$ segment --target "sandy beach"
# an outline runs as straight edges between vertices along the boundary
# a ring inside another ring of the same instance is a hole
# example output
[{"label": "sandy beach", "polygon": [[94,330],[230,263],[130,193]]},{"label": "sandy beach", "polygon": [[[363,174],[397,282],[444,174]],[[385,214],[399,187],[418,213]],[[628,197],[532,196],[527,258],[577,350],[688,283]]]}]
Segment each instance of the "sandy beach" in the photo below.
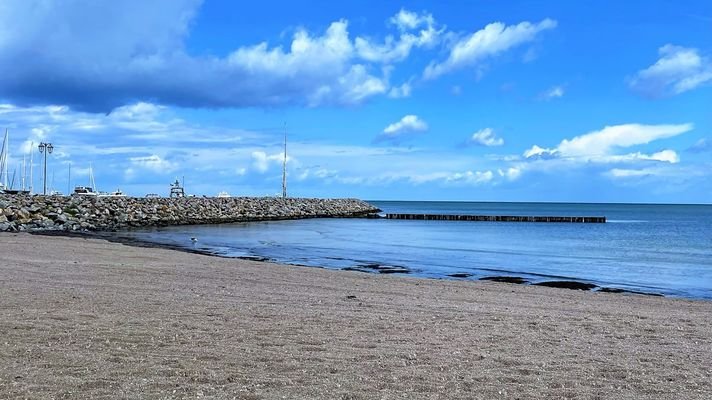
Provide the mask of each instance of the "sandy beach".
[{"label": "sandy beach", "polygon": [[290,266],[200,255],[165,249],[133,247],[104,240],[0,233],[0,398],[113,398],[322,399],[469,398],[712,399],[712,302],[622,294],[598,293],[487,282],[431,280]]}]

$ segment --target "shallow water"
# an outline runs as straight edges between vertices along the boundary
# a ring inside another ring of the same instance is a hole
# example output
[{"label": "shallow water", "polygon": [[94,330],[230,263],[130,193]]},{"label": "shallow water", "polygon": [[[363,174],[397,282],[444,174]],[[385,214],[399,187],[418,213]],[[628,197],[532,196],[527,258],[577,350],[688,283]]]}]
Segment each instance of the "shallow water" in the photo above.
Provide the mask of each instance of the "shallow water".
[{"label": "shallow water", "polygon": [[[521,276],[533,281],[568,279],[592,282],[601,286],[687,297],[712,299],[712,205],[664,205],[520,203],[408,202],[371,201],[387,213],[412,213],[500,215],[607,216],[608,222],[604,224],[431,221],[369,219],[319,219],[169,227],[132,231],[130,235],[143,240],[192,248],[228,256],[262,257],[278,262],[339,269],[368,264],[403,266],[411,269],[411,275],[433,278],[444,278],[453,273],[469,273],[472,279],[497,275]],[[199,241],[192,243],[190,237],[196,237]]]}]

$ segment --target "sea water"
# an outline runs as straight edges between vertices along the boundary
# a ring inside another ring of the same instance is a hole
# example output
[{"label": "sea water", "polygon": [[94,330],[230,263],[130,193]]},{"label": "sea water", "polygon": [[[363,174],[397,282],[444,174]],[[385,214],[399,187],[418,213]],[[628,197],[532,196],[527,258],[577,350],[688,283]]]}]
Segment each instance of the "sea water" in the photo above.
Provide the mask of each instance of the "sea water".
[{"label": "sea water", "polygon": [[442,214],[586,216],[606,216],[607,224],[497,222],[427,221],[373,219],[317,219],[167,227],[133,231],[129,234],[142,240],[197,249],[225,256],[265,258],[275,262],[337,269],[374,264],[406,267],[411,271],[410,275],[429,278],[445,278],[454,273],[470,274],[469,280],[492,276],[519,276],[534,282],[553,280],[576,280],[594,283],[600,286],[686,297],[712,299],[712,205],[574,204],[552,203],[415,202],[371,201],[386,213],[419,213]]}]

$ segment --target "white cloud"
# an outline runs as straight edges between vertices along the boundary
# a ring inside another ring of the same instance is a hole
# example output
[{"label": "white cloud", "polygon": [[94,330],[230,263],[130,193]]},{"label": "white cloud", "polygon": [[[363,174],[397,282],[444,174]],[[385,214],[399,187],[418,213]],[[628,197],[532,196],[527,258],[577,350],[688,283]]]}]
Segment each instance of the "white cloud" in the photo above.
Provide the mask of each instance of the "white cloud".
[{"label": "white cloud", "polygon": [[617,178],[626,178],[637,177],[648,176],[653,174],[650,169],[639,169],[641,170],[633,169],[623,169],[615,168],[610,170],[607,174],[612,177]]},{"label": "white cloud", "polygon": [[673,164],[678,163],[680,160],[678,155],[675,151],[671,150],[664,150],[659,152],[652,154],[648,159],[656,161],[667,162]]},{"label": "white cloud", "polygon": [[[263,173],[267,172],[272,165],[281,165],[284,161],[284,152],[269,155],[263,151],[253,151],[251,155],[253,162],[253,166],[258,172]],[[294,161],[292,157],[287,154],[287,162],[288,164]]]},{"label": "white cloud", "polygon": [[[128,194],[140,196],[150,193],[165,193],[173,176],[185,177],[190,193],[213,194],[220,190],[244,194],[273,194],[279,190],[282,158],[282,129],[257,133],[221,126],[201,125],[177,119],[171,109],[146,103],[123,107],[108,115],[45,107],[0,107],[0,126],[10,126],[12,154],[21,156],[10,160],[13,167],[23,160],[18,149],[25,133],[29,133],[32,127],[43,127],[40,133],[56,147],[48,165],[57,169],[56,187],[66,187],[66,165],[60,166],[57,154],[60,150],[68,152],[67,161],[72,163],[72,183],[84,182],[88,166],[92,163],[100,187],[120,187]],[[494,184],[510,179],[498,172],[508,168],[499,161],[480,163],[467,153],[415,147],[339,145],[299,141],[297,133],[289,143],[289,161],[290,179],[304,182],[294,187],[311,190],[316,195],[331,195],[335,194],[315,181],[336,185],[358,185],[360,190],[366,187],[385,187],[394,183],[412,186],[424,180],[443,187]],[[80,129],[75,122],[87,119],[101,127],[90,131]],[[35,189],[40,175],[35,142]],[[301,167],[298,160],[309,160],[311,167]],[[413,126],[422,127],[425,122],[418,118]],[[414,122],[406,117],[404,125]],[[435,165],[439,172],[432,173]],[[396,138],[408,136],[404,133]]]},{"label": "white cloud", "polygon": [[389,93],[389,97],[394,98],[403,98],[410,97],[412,91],[411,82],[405,82],[400,86],[396,86],[392,87]]},{"label": "white cloud", "polygon": [[[575,168],[584,168],[596,170],[609,165],[651,165],[651,161],[659,165],[671,165],[680,163],[680,157],[676,151],[667,149],[648,154],[639,151],[624,153],[620,153],[621,149],[642,145],[658,140],[672,137],[693,130],[693,124],[663,125],[624,124],[608,127],[569,139],[562,140],[559,145],[553,148],[545,148],[535,145],[523,153],[524,161],[513,166],[519,171],[511,171],[515,180],[523,171],[538,171],[548,173],[554,173]],[[633,177],[637,172],[625,172],[633,169],[620,167],[601,173],[605,176],[617,178],[627,175]]]},{"label": "white cloud", "polygon": [[688,48],[667,44],[659,49],[660,58],[651,66],[638,72],[629,82],[631,88],[643,94],[655,97],[665,95],[676,95],[696,88],[703,85],[712,83],[712,59],[700,55],[698,50],[694,48]]},{"label": "white cloud", "polygon": [[301,172],[296,178],[301,181],[309,179],[316,179],[326,181],[332,181],[340,179],[338,171],[325,168],[304,168]]},{"label": "white cloud", "polygon": [[[413,48],[429,48],[439,43],[441,34],[444,32],[444,28],[439,30],[435,28],[436,23],[432,15],[426,13],[418,14],[407,10],[401,9],[398,14],[391,18],[390,22],[397,27],[401,32],[399,37],[387,36],[382,44],[376,44],[370,39],[362,37],[357,37],[354,41],[354,46],[359,57],[368,61],[388,64],[396,62],[402,61],[408,57]],[[410,31],[420,27],[424,27],[415,34]]]},{"label": "white cloud", "polygon": [[414,12],[403,9],[401,9],[397,14],[390,18],[390,23],[398,27],[399,30],[403,31],[407,31],[415,29],[421,26],[431,26],[435,23],[432,15],[424,13],[420,15]]},{"label": "white cloud", "polygon": [[710,170],[709,166],[693,165],[684,166],[678,165],[672,166],[668,164],[660,164],[642,168],[613,168],[604,172],[603,175],[621,181],[635,182],[644,177],[658,178],[658,180],[663,179],[674,185],[678,185],[683,182],[693,178],[703,178],[707,179],[710,175]]},{"label": "white cloud", "polygon": [[446,178],[446,182],[452,182],[472,184],[480,184],[490,182],[495,177],[492,171],[486,170],[488,171],[467,171],[463,173],[456,173]]},{"label": "white cloud", "polygon": [[455,70],[475,66],[483,61],[524,43],[533,41],[540,32],[555,28],[557,24],[556,20],[546,19],[538,23],[522,22],[516,25],[507,26],[500,22],[491,23],[480,30],[467,37],[463,38],[454,44],[447,59],[441,63],[433,62],[424,70],[424,78],[431,79]]},{"label": "white cloud", "polygon": [[131,164],[134,168],[139,168],[151,170],[158,173],[169,173],[174,171],[178,167],[175,163],[168,161],[155,154],[148,156],[132,157],[128,158]]},{"label": "white cloud", "polygon": [[543,92],[537,97],[542,100],[550,100],[556,98],[560,98],[564,96],[565,92],[564,86],[558,85],[554,86]]},{"label": "white cloud", "polygon": [[[565,139],[554,149],[543,148],[536,145],[523,153],[525,158],[552,156],[581,158],[593,160],[606,161],[614,149],[646,144],[656,140],[672,137],[689,131],[693,129],[693,124],[662,125],[622,124],[622,125],[608,126],[599,131],[595,131],[570,139]],[[660,161],[669,161],[675,158],[668,153],[657,153]],[[642,159],[642,156],[638,157],[634,155],[629,155],[631,159],[635,158]],[[653,156],[647,156],[650,160]]]},{"label": "white cloud", "polygon": [[[246,73],[255,81],[246,85],[276,86],[268,90],[275,91],[276,96],[269,102],[281,103],[294,91],[300,93],[308,99],[308,103],[313,106],[326,103],[356,104],[373,95],[385,93],[388,87],[387,78],[370,75],[367,65],[351,63],[354,56],[354,46],[349,38],[347,21],[341,20],[330,25],[323,36],[313,36],[304,30],[298,30],[295,34],[289,51],[285,52],[281,47],[269,48],[267,43],[236,50],[228,58],[228,65]],[[279,90],[276,85],[283,86]]]},{"label": "white cloud", "polygon": [[495,175],[491,170],[477,171],[467,170],[463,172],[435,172],[421,173],[399,174],[390,174],[379,179],[387,179],[391,181],[405,180],[413,184],[418,185],[429,183],[440,183],[446,185],[472,185],[474,186],[493,182]]},{"label": "white cloud", "polygon": [[[183,107],[204,108],[345,105],[361,104],[376,96],[407,97],[412,89],[411,82],[392,88],[389,81],[393,65],[410,57],[414,49],[428,50],[449,45],[454,34],[438,23],[431,14],[402,9],[388,21],[394,34],[376,38],[349,35],[349,22],[344,19],[333,21],[322,30],[297,29],[283,42],[242,43],[224,56],[190,54],[187,42],[192,25],[201,5],[202,0],[154,0],[150,2],[95,0],[89,8],[85,3],[32,0],[4,0],[0,14],[0,81],[4,100],[25,104],[60,104],[74,109],[105,113],[122,106],[140,101]],[[446,62],[430,64],[427,76],[434,77],[451,70],[470,66],[522,43],[533,41],[539,31],[553,28],[557,22],[547,19],[535,24],[525,22],[511,26],[496,22],[454,44]],[[76,121],[76,129],[97,130],[101,127],[88,121]],[[37,43],[42,43],[42,52],[34,52]]]},{"label": "white cloud", "polygon": [[[327,104],[356,104],[376,95],[389,93],[388,78],[379,65],[405,59],[413,47],[428,47],[438,43],[434,19],[428,14],[416,15],[417,32],[400,32],[399,38],[387,37],[381,46],[368,39],[349,37],[347,20],[333,21],[323,33],[313,33],[299,27],[285,46],[265,42],[240,46],[224,57],[191,55],[187,53],[185,43],[191,23],[201,4],[200,0],[157,0],[150,2],[120,2],[96,0],[91,8],[81,3],[40,2],[36,0],[7,0],[0,15],[0,81],[5,98],[30,103],[56,103],[69,105],[76,109],[106,112],[124,104],[147,99],[157,103],[191,107],[236,107],[296,104],[316,105]],[[44,50],[29,57],[25,55],[40,41]]]},{"label": "white cloud", "polygon": [[470,143],[482,146],[491,147],[496,146],[500,146],[504,144],[504,139],[497,137],[496,136],[491,128],[485,128],[473,133],[470,139]]},{"label": "white cloud", "polygon": [[505,177],[507,179],[511,181],[518,179],[521,175],[522,171],[520,167],[510,167],[505,170],[500,169],[499,168],[498,173],[501,177]]},{"label": "white cloud", "polygon": [[656,140],[672,137],[689,131],[693,129],[693,124],[663,125],[622,124],[624,125],[608,126],[601,130],[588,133],[584,135],[576,137],[570,140],[563,140],[558,147],[558,151],[567,156],[588,155],[603,155],[608,154],[613,148],[646,144]]},{"label": "white cloud", "polygon": [[428,124],[416,115],[406,115],[398,121],[389,125],[383,130],[382,137],[387,138],[394,138],[409,133],[425,132],[428,128]]},{"label": "white cloud", "polygon": [[638,161],[656,161],[674,164],[679,163],[680,159],[676,151],[667,149],[669,150],[664,150],[651,154],[646,154],[639,152],[617,155],[593,155],[589,157],[582,157],[581,159],[586,161],[604,163],[626,163]]},{"label": "white cloud", "polygon": [[533,145],[530,149],[526,150],[522,155],[526,158],[535,158],[533,157],[542,158],[552,156],[556,153],[556,150],[549,149],[541,147],[537,145]]}]

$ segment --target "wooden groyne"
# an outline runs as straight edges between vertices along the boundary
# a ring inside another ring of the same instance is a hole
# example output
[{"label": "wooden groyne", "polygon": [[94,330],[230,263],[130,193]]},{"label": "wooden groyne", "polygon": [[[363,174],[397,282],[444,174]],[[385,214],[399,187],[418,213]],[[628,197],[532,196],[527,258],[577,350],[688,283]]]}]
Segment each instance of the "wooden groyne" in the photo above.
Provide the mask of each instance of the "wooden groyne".
[{"label": "wooden groyne", "polygon": [[492,222],[538,222],[561,223],[606,223],[606,216],[510,216],[486,215],[462,215],[440,214],[397,214],[386,214],[385,219],[412,220],[454,221]]}]

